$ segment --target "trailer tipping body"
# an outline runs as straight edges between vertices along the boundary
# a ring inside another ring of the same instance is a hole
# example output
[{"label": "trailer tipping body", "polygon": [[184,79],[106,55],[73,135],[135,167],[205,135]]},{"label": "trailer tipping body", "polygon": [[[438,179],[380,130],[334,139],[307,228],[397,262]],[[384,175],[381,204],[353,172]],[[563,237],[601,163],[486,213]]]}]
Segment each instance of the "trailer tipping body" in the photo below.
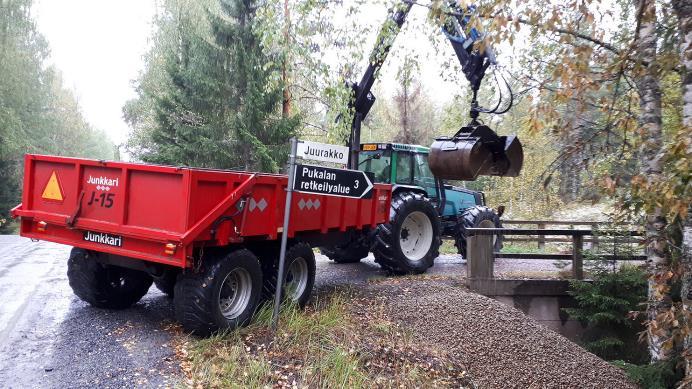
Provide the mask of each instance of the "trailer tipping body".
[{"label": "trailer tipping body", "polygon": [[[283,175],[128,163],[28,154],[25,158],[24,183],[22,203],[12,210],[12,216],[21,218],[20,235],[30,238],[51,241],[91,250],[183,268],[192,266],[194,249],[202,247],[224,246],[259,240],[276,240],[282,233],[282,223],[286,196],[287,176]],[[299,237],[303,234],[323,234],[351,229],[373,228],[388,221],[391,198],[391,185],[376,184],[370,199],[353,199],[315,194],[295,193],[291,205],[291,217],[288,238]]]}]

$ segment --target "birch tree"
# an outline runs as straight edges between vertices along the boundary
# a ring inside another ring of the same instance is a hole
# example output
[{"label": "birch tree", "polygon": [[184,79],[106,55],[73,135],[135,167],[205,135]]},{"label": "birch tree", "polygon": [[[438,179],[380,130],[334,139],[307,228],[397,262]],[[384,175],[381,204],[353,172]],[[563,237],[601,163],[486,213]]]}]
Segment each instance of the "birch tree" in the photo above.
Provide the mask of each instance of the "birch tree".
[{"label": "birch tree", "polygon": [[[682,99],[682,123],[684,129],[688,134],[692,134],[692,2],[682,0],[674,0],[672,4],[677,16],[680,36],[679,51],[682,75],[681,79]],[[681,289],[681,293],[683,310],[686,315],[685,325],[688,331],[683,342],[685,365],[685,378],[680,386],[687,385],[692,385],[692,329],[692,285],[692,209],[689,209],[683,226],[682,243],[682,268],[683,273]],[[692,155],[692,144],[690,144],[687,151],[687,155]]]}]

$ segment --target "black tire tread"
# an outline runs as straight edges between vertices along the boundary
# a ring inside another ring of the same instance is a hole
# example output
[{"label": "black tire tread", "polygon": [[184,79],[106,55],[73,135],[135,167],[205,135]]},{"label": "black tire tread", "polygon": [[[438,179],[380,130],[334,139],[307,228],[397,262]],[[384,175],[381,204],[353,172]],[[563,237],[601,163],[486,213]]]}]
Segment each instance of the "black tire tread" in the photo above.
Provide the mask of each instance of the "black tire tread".
[{"label": "black tire tread", "polygon": [[170,297],[171,299],[174,295],[176,279],[177,279],[178,272],[167,270],[159,277],[154,277],[154,284],[158,290]]},{"label": "black tire tread", "polygon": [[336,263],[340,264],[357,263],[368,256],[369,251],[369,247],[361,242],[357,239],[354,239],[344,245],[326,247],[326,246],[319,247],[320,252]]},{"label": "black tire tread", "polygon": [[[230,261],[242,259],[250,262],[254,268],[256,261],[256,272],[258,272],[261,280],[261,268],[257,257],[247,249],[238,249],[224,255],[210,256],[204,259],[201,267],[197,272],[190,271],[179,274],[175,284],[174,293],[174,306],[176,319],[186,331],[201,336],[209,336],[223,327],[222,323],[218,323],[212,310],[214,297],[213,282],[215,277],[219,277],[223,266]],[[262,290],[257,291],[255,299],[248,304],[253,305],[251,314],[244,319],[238,321],[237,326],[247,325],[259,302],[259,295]]]},{"label": "black tire tread", "polygon": [[[313,251],[310,245],[304,242],[297,242],[290,245],[287,249],[285,259],[285,271],[287,270],[291,260],[301,254],[307,258],[309,275],[308,285],[302,297],[296,302],[301,308],[304,307],[309,299],[314,283],[316,272],[316,263]],[[262,301],[269,301],[274,298],[278,273],[278,253],[277,260],[265,267],[264,274]],[[285,293],[282,294],[285,299]]]},{"label": "black tire tread", "polygon": [[[455,237],[455,245],[459,254],[466,258],[467,250],[467,244],[466,239],[467,237],[466,228],[471,228],[478,227],[483,220],[493,220],[496,228],[503,228],[499,217],[492,208],[485,206],[474,206],[464,210],[458,215]],[[502,250],[502,235],[498,235],[497,238],[494,249],[496,252]]]},{"label": "black tire tread", "polygon": [[[98,253],[78,248],[72,248],[69,259],[67,274],[70,286],[75,294],[81,299],[94,307],[112,309],[125,309],[137,302],[146,294],[153,281],[150,275],[141,271],[110,265],[101,264],[97,260]],[[108,272],[118,272],[126,281],[127,289],[114,289],[110,287],[108,280]]]}]

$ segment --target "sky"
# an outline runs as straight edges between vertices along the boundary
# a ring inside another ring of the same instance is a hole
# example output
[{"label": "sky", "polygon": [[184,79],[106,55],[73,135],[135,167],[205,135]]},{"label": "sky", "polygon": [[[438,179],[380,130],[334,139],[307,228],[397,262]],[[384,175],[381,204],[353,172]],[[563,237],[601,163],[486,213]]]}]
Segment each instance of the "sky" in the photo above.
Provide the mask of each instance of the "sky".
[{"label": "sky", "polygon": [[[104,130],[116,144],[123,144],[127,139],[129,129],[122,117],[122,108],[126,101],[136,96],[132,82],[144,67],[143,56],[147,50],[153,30],[152,21],[156,13],[156,0],[36,0],[33,12],[39,29],[48,41],[51,49],[51,61],[63,74],[65,86],[73,91],[77,97],[87,121],[96,128]],[[420,74],[421,82],[432,99],[441,105],[465,89],[467,85],[456,85],[441,79],[439,73],[442,60],[429,45],[428,38],[416,32],[415,24],[425,23],[427,9],[414,6],[381,74],[382,81],[376,85],[376,96],[391,95],[396,87],[395,77],[403,53],[417,52],[423,58]],[[363,13],[367,19],[358,22],[369,23],[378,26],[386,16],[386,7],[381,4],[373,4]],[[454,56],[453,52],[449,46],[444,55]],[[370,52],[371,47],[363,47],[364,55]]]},{"label": "sky", "polygon": [[96,128],[103,129],[117,145],[127,140],[128,127],[122,118],[122,107],[127,100],[135,97],[132,81],[143,67],[143,55],[146,51],[152,30],[152,19],[155,14],[155,0],[36,0],[33,11],[39,29],[48,41],[51,49],[51,61],[62,72],[65,85],[76,94],[87,121]]}]

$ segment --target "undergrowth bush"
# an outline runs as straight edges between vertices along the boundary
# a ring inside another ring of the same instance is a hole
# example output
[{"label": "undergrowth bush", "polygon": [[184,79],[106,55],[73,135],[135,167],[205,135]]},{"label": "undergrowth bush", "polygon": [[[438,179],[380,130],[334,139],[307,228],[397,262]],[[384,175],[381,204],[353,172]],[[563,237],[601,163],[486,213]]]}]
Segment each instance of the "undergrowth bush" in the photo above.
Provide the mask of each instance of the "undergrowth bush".
[{"label": "undergrowth bush", "polygon": [[646,273],[640,268],[630,265],[625,265],[618,267],[611,261],[600,261],[589,271],[593,280],[587,281],[574,280],[570,282],[570,294],[577,300],[577,307],[563,309],[570,317],[581,322],[587,327],[583,337],[583,344],[590,351],[606,360],[622,360],[632,363],[643,363],[647,361],[648,355],[646,348],[638,340],[638,333],[643,330],[642,321],[632,317],[631,313],[641,309],[641,303],[646,301],[647,295]]},{"label": "undergrowth bush", "polygon": [[674,360],[664,361],[648,364],[636,365],[619,360],[611,362],[616,366],[624,369],[630,379],[639,385],[642,389],[663,389],[674,388],[676,383],[682,378],[681,371],[676,369],[676,365],[679,361],[675,358]]}]

